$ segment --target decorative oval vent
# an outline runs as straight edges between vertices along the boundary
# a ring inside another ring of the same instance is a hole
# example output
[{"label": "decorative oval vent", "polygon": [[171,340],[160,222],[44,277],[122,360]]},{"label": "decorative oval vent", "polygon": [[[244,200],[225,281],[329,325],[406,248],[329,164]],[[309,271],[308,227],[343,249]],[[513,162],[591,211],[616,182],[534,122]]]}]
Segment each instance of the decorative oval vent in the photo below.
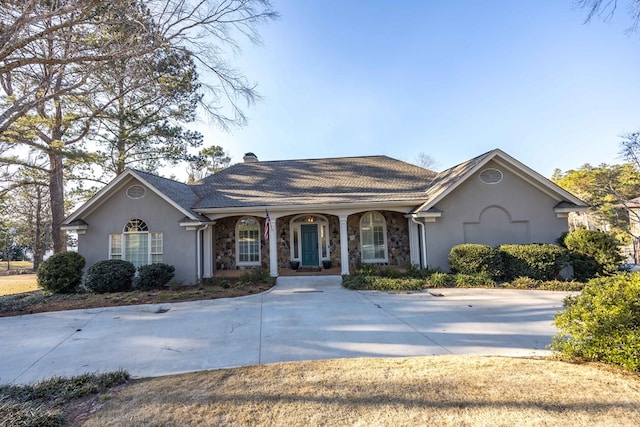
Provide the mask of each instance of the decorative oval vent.
[{"label": "decorative oval vent", "polygon": [[143,186],[139,185],[132,185],[127,188],[126,193],[129,198],[134,199],[139,199],[145,196],[146,190]]},{"label": "decorative oval vent", "polygon": [[483,183],[490,184],[496,184],[502,181],[503,177],[503,173],[500,170],[492,168],[487,168],[480,173],[480,179]]}]

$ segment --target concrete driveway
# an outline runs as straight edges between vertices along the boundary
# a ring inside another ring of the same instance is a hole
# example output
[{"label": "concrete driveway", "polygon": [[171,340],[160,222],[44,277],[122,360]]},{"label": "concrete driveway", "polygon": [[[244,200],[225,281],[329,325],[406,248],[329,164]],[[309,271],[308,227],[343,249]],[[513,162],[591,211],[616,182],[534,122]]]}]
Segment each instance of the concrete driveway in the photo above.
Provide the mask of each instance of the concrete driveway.
[{"label": "concrete driveway", "polygon": [[280,277],[276,287],[263,294],[239,298],[156,305],[144,305],[58,312],[0,318],[0,384],[26,384],[56,375],[70,376],[86,372],[101,372],[124,368],[134,377],[148,377],[192,371],[289,361],[353,357],[372,357],[462,354],[524,356],[549,354],[546,348],[556,331],[552,324],[555,313],[561,309],[566,292],[528,291],[497,289],[438,289],[431,292],[408,294],[391,294],[368,291],[349,291],[340,287],[340,276],[318,277]]}]

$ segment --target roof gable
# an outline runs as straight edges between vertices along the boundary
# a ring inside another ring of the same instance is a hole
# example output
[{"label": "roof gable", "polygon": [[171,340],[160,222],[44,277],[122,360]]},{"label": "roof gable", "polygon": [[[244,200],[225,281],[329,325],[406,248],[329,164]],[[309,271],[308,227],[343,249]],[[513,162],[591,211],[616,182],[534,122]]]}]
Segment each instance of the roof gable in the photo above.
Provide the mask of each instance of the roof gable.
[{"label": "roof gable", "polygon": [[176,181],[145,172],[133,169],[126,169],[123,173],[119,175],[99,191],[63,221],[63,225],[68,225],[88,214],[109,198],[110,195],[126,182],[128,178],[134,178],[143,184],[161,198],[174,207],[188,218],[194,221],[210,221],[206,217],[192,210],[191,206],[197,202],[197,195],[192,191],[189,185]]},{"label": "roof gable", "polygon": [[578,207],[587,207],[586,203],[535,171],[499,149],[495,149],[439,173],[434,179],[425,194],[426,201],[415,209],[414,212],[425,212],[431,209],[473,175],[480,170],[492,160],[501,166],[509,170],[535,187],[556,199],[558,203],[567,202]]}]

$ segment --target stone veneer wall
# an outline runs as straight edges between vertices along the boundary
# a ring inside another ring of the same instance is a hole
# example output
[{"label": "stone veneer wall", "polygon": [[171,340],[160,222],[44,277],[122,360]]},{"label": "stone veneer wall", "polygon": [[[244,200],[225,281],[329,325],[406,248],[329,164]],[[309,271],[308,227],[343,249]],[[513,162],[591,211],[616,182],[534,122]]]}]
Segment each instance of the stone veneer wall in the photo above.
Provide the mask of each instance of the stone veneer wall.
[{"label": "stone veneer wall", "polygon": [[[214,242],[216,270],[232,270],[246,267],[238,267],[236,263],[236,234],[235,229],[237,222],[244,216],[234,216],[217,220],[214,226]],[[262,268],[269,269],[269,250],[268,243],[261,237],[261,264]],[[253,217],[258,221],[261,235],[264,228],[264,218]]]},{"label": "stone veneer wall", "polygon": [[[411,263],[409,239],[408,221],[402,213],[387,211],[377,211],[385,218],[387,230],[387,239],[388,261],[387,265],[396,265],[405,266]],[[366,212],[350,215],[347,223],[349,243],[349,252],[350,272],[362,264],[360,241],[360,219]]]},{"label": "stone veneer wall", "polygon": [[[388,265],[410,265],[410,254],[408,221],[402,213],[387,211],[377,211],[385,217],[387,229]],[[236,249],[235,236],[235,225],[242,216],[234,216],[217,220],[214,229],[214,239],[216,270],[230,270],[237,269],[235,253]],[[360,242],[360,221],[364,212],[349,216],[347,224],[350,271],[362,264]],[[297,214],[277,219],[278,263],[278,268],[290,268],[290,222]],[[330,258],[333,266],[341,266],[341,258],[339,217],[332,215],[324,215],[329,223],[329,242]],[[269,243],[261,238],[261,262],[262,268],[269,269]],[[264,225],[264,218],[256,217],[260,225],[261,235]]]}]

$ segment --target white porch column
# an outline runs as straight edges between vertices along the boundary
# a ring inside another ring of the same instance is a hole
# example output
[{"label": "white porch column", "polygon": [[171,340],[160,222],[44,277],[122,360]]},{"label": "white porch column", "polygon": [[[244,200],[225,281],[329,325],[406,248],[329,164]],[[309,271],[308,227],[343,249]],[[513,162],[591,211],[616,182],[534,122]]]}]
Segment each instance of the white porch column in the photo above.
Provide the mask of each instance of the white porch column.
[{"label": "white porch column", "polygon": [[428,255],[427,241],[426,230],[426,222],[422,222],[420,227],[419,227],[422,231],[420,234],[422,245],[421,244],[422,249],[421,253],[422,257],[422,264],[423,268],[429,268]]},{"label": "white porch column", "polygon": [[421,242],[420,235],[420,231],[419,227],[415,221],[409,216],[407,219],[408,223],[409,238],[410,254],[410,261],[413,266],[421,267],[420,242]]},{"label": "white porch column", "polygon": [[214,227],[210,226],[202,232],[203,234],[202,248],[203,252],[203,266],[202,273],[204,278],[213,277],[213,238],[212,240],[213,232],[213,228]]},{"label": "white porch column", "polygon": [[348,241],[349,237],[348,236],[347,221],[348,215],[339,215],[340,229],[340,236],[341,258],[341,275],[349,275],[349,264]]},{"label": "white porch column", "polygon": [[270,277],[278,277],[278,262],[277,245],[278,241],[277,226],[277,219],[278,217],[270,215],[269,238],[269,248],[270,270]]}]

